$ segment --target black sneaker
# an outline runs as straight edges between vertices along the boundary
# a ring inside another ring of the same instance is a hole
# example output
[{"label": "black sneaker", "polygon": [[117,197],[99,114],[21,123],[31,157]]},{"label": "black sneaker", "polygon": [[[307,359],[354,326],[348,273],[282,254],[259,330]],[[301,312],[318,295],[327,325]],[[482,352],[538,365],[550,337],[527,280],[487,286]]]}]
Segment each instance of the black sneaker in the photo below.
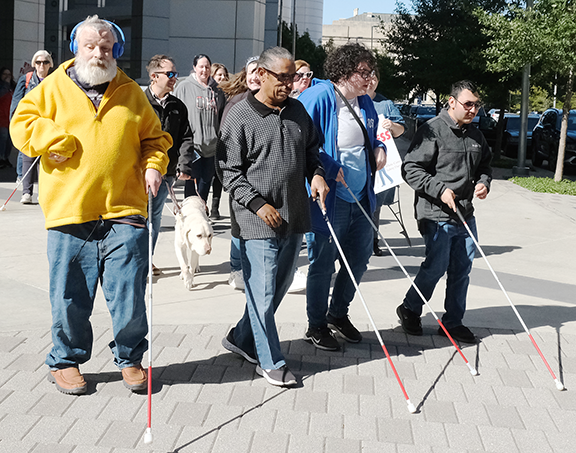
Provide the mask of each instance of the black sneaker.
[{"label": "black sneaker", "polygon": [[240,348],[235,344],[233,335],[234,327],[229,332],[227,336],[223,338],[221,343],[223,347],[229,351],[239,355],[249,362],[253,364],[257,364],[258,362],[256,358],[253,355],[246,352]]},{"label": "black sneaker", "polygon": [[340,346],[338,342],[334,337],[331,330],[327,327],[319,328],[315,328],[309,327],[305,335],[305,340],[311,341],[314,346],[319,349],[330,351],[336,351],[340,350]]},{"label": "black sneaker", "polygon": [[406,308],[401,304],[396,311],[403,329],[406,333],[411,335],[422,336],[423,334],[421,319],[417,314]]},{"label": "black sneaker", "polygon": [[256,367],[256,373],[265,378],[270,384],[278,386],[292,386],[297,384],[296,378],[288,368],[286,365],[285,365],[278,369],[273,369],[269,370],[263,369],[258,365]]},{"label": "black sneaker", "polygon": [[[448,332],[453,339],[461,342],[474,344],[478,342],[474,334],[464,325],[461,325],[456,327],[451,328],[447,328]],[[446,337],[445,333],[440,326],[438,329],[438,335]]]},{"label": "black sneaker", "polygon": [[327,318],[328,327],[335,331],[347,341],[353,343],[357,343],[362,340],[362,336],[360,332],[355,328],[347,316],[340,318],[336,318],[328,313]]}]

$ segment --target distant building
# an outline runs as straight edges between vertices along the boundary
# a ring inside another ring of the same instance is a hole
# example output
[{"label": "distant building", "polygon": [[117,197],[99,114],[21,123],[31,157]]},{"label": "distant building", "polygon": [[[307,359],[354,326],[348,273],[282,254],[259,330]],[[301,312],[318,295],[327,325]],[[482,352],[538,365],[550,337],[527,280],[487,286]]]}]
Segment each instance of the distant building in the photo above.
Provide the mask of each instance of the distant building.
[{"label": "distant building", "polygon": [[384,36],[381,29],[381,20],[386,28],[392,26],[392,19],[395,15],[394,14],[366,12],[362,14],[358,14],[358,9],[355,9],[352,17],[333,21],[330,25],[323,25],[322,30],[322,44],[327,44],[331,39],[337,47],[348,42],[356,42],[364,44],[368,48],[374,50],[378,50],[383,48],[380,41]]},{"label": "distant building", "polygon": [[73,26],[90,15],[96,14],[100,17],[114,22],[122,28],[126,38],[125,54],[118,60],[118,66],[131,77],[142,83],[148,82],[145,67],[149,58],[158,52],[173,56],[182,75],[186,75],[192,69],[191,64],[194,54],[207,53],[213,61],[223,63],[233,72],[239,71],[248,57],[259,54],[266,48],[277,44],[279,18],[290,24],[292,20],[292,4],[296,1],[296,21],[299,34],[308,31],[314,42],[320,42],[322,25],[323,0],[141,0],[3,0],[0,18],[0,65],[11,67],[16,74],[38,49],[45,49],[52,53],[55,63],[59,64],[73,56],[69,49],[69,37]]}]

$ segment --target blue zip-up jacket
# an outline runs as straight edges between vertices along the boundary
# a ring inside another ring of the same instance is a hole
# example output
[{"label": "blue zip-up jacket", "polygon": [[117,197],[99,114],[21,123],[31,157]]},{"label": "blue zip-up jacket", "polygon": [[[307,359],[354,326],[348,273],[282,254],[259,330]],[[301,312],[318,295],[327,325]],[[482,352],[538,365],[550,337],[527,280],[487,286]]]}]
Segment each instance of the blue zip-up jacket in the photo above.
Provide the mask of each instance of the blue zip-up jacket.
[{"label": "blue zip-up jacket", "polygon": [[[336,94],[332,83],[327,80],[313,79],[311,86],[303,92],[297,99],[304,105],[317,129],[320,143],[320,158],[326,174],[325,178],[330,190],[325,201],[328,217],[331,222],[334,216],[337,183],[335,179],[341,166],[338,161],[337,146],[338,124]],[[377,139],[378,117],[371,98],[366,94],[358,98],[360,108],[373,149],[386,146]],[[317,204],[310,197],[312,222],[312,231],[329,236],[330,232]],[[376,204],[376,198],[373,188],[372,174],[367,152],[366,155],[366,171],[368,175],[368,183],[365,188],[370,204],[370,212],[374,211]],[[307,185],[309,195],[310,190]]]}]

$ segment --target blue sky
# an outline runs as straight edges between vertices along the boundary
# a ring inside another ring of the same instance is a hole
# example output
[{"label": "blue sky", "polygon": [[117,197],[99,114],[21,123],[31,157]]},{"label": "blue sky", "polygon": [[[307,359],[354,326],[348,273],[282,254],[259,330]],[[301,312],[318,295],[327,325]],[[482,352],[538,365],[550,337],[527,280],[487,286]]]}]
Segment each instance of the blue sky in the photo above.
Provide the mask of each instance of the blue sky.
[{"label": "blue sky", "polygon": [[358,7],[360,15],[365,12],[382,13],[393,13],[396,5],[396,0],[324,0],[323,24],[330,24],[335,20],[343,18],[348,18],[353,16],[353,10]]}]

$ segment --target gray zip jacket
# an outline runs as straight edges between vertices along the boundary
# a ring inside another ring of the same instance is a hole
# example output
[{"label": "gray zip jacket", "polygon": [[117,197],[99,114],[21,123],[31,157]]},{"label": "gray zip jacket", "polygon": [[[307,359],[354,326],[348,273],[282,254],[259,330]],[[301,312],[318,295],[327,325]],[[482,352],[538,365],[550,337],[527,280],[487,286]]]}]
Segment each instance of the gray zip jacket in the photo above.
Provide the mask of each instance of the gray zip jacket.
[{"label": "gray zip jacket", "polygon": [[189,121],[193,136],[195,151],[203,157],[213,157],[216,152],[216,146],[220,124],[220,120],[225,104],[225,98],[224,94],[215,81],[210,77],[207,87],[199,83],[192,73],[187,79],[178,84],[173,94],[182,101],[183,101],[187,108]]},{"label": "gray zip jacket", "polygon": [[489,191],[492,178],[492,170],[490,166],[491,151],[482,133],[472,124],[464,125],[461,129],[450,116],[447,110],[443,109],[439,115],[430,120],[418,129],[412,141],[402,167],[402,177],[415,191],[415,216],[419,224],[422,220],[441,221],[457,220],[457,215],[439,198],[448,187],[456,193],[456,201],[465,219],[469,219],[474,213],[472,201],[476,184],[483,183]]}]

